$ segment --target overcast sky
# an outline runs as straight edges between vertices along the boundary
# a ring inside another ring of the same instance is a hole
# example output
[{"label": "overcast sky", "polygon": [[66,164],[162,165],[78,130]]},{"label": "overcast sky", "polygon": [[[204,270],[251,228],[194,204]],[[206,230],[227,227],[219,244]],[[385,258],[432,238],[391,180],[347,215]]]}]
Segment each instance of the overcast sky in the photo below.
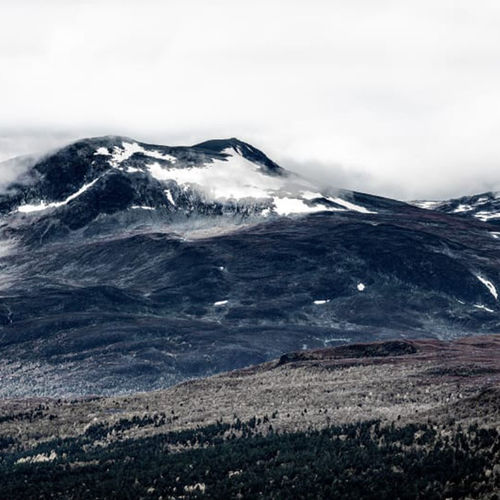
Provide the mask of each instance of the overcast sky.
[{"label": "overcast sky", "polygon": [[53,147],[81,136],[113,134],[172,145],[194,143],[208,138],[236,136],[259,147],[285,167],[339,186],[401,198],[440,198],[500,188],[500,2],[496,0],[324,0],[119,0],[0,0],[0,158]]}]

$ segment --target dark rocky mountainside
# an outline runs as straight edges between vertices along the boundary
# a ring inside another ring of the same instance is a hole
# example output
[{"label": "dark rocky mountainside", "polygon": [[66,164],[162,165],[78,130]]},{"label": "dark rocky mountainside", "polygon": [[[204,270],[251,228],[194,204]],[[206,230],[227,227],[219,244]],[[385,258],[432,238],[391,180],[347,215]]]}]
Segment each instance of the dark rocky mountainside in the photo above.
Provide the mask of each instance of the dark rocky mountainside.
[{"label": "dark rocky mountainside", "polygon": [[446,339],[499,331],[500,321],[497,287],[500,282],[500,249],[494,225],[472,218],[462,218],[371,195],[319,187],[279,167],[262,152],[236,139],[210,141],[191,147],[169,147],[143,144],[126,138],[108,137],[82,140],[39,159],[12,161],[0,168],[19,168],[20,176],[0,197],[1,226],[0,303],[1,395],[41,395],[104,394],[164,388],[182,379],[241,367],[281,356],[284,352],[370,340],[421,337]]}]

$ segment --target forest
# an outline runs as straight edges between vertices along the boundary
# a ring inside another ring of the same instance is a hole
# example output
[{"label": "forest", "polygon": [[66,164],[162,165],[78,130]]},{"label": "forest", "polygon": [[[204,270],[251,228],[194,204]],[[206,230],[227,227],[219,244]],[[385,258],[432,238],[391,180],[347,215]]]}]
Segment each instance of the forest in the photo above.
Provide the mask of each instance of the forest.
[{"label": "forest", "polygon": [[134,499],[139,498],[319,498],[372,499],[388,498],[433,500],[471,498],[498,499],[500,488],[500,433],[494,428],[483,428],[473,425],[464,428],[453,423],[383,424],[377,420],[341,425],[331,425],[325,429],[291,433],[281,433],[273,430],[273,415],[242,422],[238,419],[230,423],[219,422],[209,426],[155,435],[139,439],[113,440],[113,436],[130,427],[150,424],[149,419],[123,419],[113,424],[95,424],[79,437],[47,441],[28,451],[16,447],[16,437],[4,438],[0,444],[1,500],[64,498]]}]

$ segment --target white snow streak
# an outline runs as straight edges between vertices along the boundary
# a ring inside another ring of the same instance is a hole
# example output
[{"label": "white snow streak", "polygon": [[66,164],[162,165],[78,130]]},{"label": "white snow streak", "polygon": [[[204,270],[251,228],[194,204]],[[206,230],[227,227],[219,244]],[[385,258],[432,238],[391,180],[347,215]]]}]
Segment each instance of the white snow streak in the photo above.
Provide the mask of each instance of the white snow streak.
[{"label": "white snow streak", "polygon": [[485,310],[485,311],[493,313],[495,311],[481,304],[474,304],[474,307],[480,309]]},{"label": "white snow streak", "polygon": [[339,205],[344,207],[349,210],[356,211],[361,213],[370,214],[374,214],[377,212],[370,211],[364,207],[355,204],[347,201],[341,198],[336,197],[332,198],[332,197],[327,198],[327,199]]},{"label": "white snow streak", "polygon": [[[348,210],[356,211],[361,213],[372,214],[377,212],[370,211],[366,208],[343,199],[338,197],[326,197],[318,192],[304,191],[300,193],[302,198],[309,200],[324,198]],[[342,209],[335,209],[330,207],[322,210],[333,210],[337,211]]]},{"label": "white snow streak", "polygon": [[170,190],[169,191],[168,189],[164,191],[166,195],[169,202],[174,206],[176,205],[176,204],[174,200]]},{"label": "white snow streak", "polygon": [[485,285],[497,301],[498,299],[498,294],[496,288],[492,282],[484,278],[479,275],[476,275],[479,281]]},{"label": "white snow streak", "polygon": [[314,304],[317,305],[323,305],[331,301],[329,300],[331,299],[322,299],[318,300],[314,300]]},{"label": "white snow streak", "polygon": [[59,207],[65,205],[82,194],[96,183],[100,178],[100,176],[91,182],[82,186],[79,190],[68,197],[64,201],[58,202],[53,202],[47,203],[43,201],[36,205],[28,204],[23,205],[18,207],[18,211],[24,213],[28,213],[40,211],[45,210],[49,208],[54,208]]},{"label": "white snow streak", "polygon": [[214,305],[216,307],[222,306],[227,304],[228,302],[228,300],[221,300],[223,301],[218,301],[214,302],[213,306]]}]

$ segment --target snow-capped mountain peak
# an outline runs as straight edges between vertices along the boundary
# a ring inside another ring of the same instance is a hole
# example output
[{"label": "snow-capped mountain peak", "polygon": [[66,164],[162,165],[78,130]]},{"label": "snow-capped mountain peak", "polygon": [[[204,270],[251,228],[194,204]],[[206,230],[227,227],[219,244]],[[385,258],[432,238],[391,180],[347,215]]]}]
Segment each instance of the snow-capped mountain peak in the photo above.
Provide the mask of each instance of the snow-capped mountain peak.
[{"label": "snow-capped mountain peak", "polygon": [[195,215],[207,221],[206,216],[222,218],[237,224],[284,216],[297,216],[319,212],[355,212],[368,215],[377,213],[375,198],[364,195],[361,203],[356,193],[322,188],[307,180],[282,168],[255,147],[237,139],[212,140],[189,147],[172,147],[148,144],[121,137],[103,137],[79,141],[43,158],[34,164],[28,174],[29,182],[13,184],[0,198],[0,213],[49,220],[52,228],[56,220],[73,229],[82,227],[94,220],[103,220],[111,215],[120,213],[142,224],[153,219],[155,224],[172,225],[187,217],[193,222]]}]

